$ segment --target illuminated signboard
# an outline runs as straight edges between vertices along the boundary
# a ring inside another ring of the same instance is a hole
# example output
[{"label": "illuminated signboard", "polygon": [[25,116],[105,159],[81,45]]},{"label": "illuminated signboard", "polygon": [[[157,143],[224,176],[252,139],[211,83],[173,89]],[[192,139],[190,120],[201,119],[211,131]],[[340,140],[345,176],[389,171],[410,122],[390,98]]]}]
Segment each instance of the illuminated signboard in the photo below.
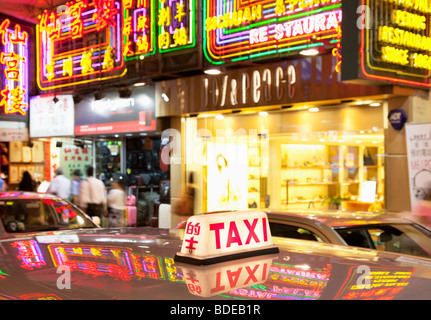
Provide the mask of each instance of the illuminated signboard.
[{"label": "illuminated signboard", "polygon": [[338,32],[342,16],[341,9],[341,0],[318,0],[310,1],[288,0],[265,1],[261,0],[252,2],[237,0],[204,0],[204,51],[208,60],[215,64],[219,64],[229,61],[236,61],[285,54],[308,48],[316,48],[330,45],[336,47]]},{"label": "illuminated signboard", "polygon": [[12,116],[10,120],[18,120],[17,117],[26,120],[29,106],[29,34],[20,24],[14,23],[9,19],[0,20],[0,37],[1,41],[0,48],[0,69],[1,77],[0,96],[0,107],[6,116]]},{"label": "illuminated signboard", "polygon": [[155,0],[123,0],[124,17],[123,22],[123,28],[122,32],[124,39],[124,51],[123,53],[126,61],[147,56],[155,53]]},{"label": "illuminated signboard", "polygon": [[[343,2],[343,21],[347,21],[343,28],[343,60],[349,59],[349,63],[343,64],[343,71],[342,80],[367,80],[377,82],[401,84],[411,86],[430,87],[431,65],[431,46],[430,23],[431,3],[427,1],[387,0],[359,0],[355,1],[346,1],[346,6]],[[353,70],[352,62],[360,61],[360,69]],[[358,22],[348,24],[348,20]],[[360,35],[360,42],[358,42],[358,31]]]},{"label": "illuminated signboard", "polygon": [[113,0],[79,0],[67,3],[68,10],[60,14],[55,11],[44,11],[36,28],[37,42],[37,79],[39,87],[43,90],[52,89],[71,85],[84,84],[91,81],[97,81],[120,77],[125,74],[124,61],[122,49],[121,20],[121,2]]},{"label": "illuminated signboard", "polygon": [[159,7],[158,12],[158,44],[160,52],[166,52],[178,49],[183,49],[189,47],[193,47],[195,44],[195,1],[191,0],[158,0]]}]

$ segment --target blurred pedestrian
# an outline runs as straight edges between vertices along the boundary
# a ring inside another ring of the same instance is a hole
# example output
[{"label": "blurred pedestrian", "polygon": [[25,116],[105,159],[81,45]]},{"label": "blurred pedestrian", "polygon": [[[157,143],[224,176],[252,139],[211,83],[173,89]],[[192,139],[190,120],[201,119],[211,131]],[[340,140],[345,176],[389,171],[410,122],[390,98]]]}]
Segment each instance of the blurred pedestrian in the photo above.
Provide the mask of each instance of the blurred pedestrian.
[{"label": "blurred pedestrian", "polygon": [[7,177],[3,174],[5,173],[0,173],[0,192],[8,190],[7,189],[7,185],[5,181],[3,180]]},{"label": "blurred pedestrian", "polygon": [[185,190],[181,197],[175,202],[172,209],[172,213],[179,215],[183,221],[187,219],[194,214],[194,202],[196,190],[196,186],[194,183],[194,176],[192,171],[189,176],[189,180],[187,186],[186,184]]},{"label": "blurred pedestrian", "polygon": [[64,199],[69,200],[69,199],[71,192],[71,182],[68,178],[63,175],[63,170],[60,166],[56,170],[56,175],[52,180],[47,192],[58,196],[59,197]]},{"label": "blurred pedestrian", "polygon": [[22,176],[21,180],[18,185],[18,190],[21,191],[25,191],[34,192],[36,189],[36,183],[33,179],[31,175],[28,171],[24,171]]},{"label": "blurred pedestrian", "polygon": [[126,195],[123,187],[120,182],[116,180],[112,182],[111,187],[113,187],[109,190],[107,199],[108,201],[108,218],[109,222],[108,227],[121,227],[125,225],[125,217]]},{"label": "blurred pedestrian", "polygon": [[93,176],[94,172],[94,168],[90,165],[87,169],[87,179],[82,180],[80,184],[80,196],[79,201],[81,209],[82,209],[91,217],[95,216],[101,218],[105,211],[106,200],[105,191],[105,187],[103,182]]},{"label": "blurred pedestrian", "polygon": [[80,184],[83,179],[81,176],[82,176],[82,173],[80,169],[75,169],[72,174],[72,203],[76,204],[74,205],[79,205],[79,198]]}]

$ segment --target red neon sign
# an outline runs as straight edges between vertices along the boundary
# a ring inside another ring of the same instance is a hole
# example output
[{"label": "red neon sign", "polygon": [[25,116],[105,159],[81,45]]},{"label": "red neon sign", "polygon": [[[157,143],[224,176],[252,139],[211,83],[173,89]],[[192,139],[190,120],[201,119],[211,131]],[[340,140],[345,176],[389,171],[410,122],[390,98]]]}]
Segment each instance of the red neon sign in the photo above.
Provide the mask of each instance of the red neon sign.
[{"label": "red neon sign", "polygon": [[2,45],[0,51],[0,67],[3,71],[3,85],[0,89],[0,105],[4,110],[4,114],[16,114],[26,116],[28,109],[28,48],[28,33],[22,30],[21,26],[17,23],[12,27],[10,19],[5,19],[0,24],[0,36]]},{"label": "red neon sign", "polygon": [[45,11],[42,15],[36,29],[37,41],[37,78],[39,87],[44,90],[120,77],[126,72],[122,52],[121,15],[121,0],[77,0],[67,3],[69,9],[64,13],[59,14],[55,12]]}]

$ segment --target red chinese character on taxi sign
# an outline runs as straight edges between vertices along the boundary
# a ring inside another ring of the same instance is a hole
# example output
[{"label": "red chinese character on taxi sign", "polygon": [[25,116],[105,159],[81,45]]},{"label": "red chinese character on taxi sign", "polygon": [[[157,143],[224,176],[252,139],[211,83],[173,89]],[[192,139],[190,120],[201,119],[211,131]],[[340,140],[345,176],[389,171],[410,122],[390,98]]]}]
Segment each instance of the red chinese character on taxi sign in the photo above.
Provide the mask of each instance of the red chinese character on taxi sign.
[{"label": "red chinese character on taxi sign", "polygon": [[186,233],[186,234],[195,235],[199,235],[200,233],[200,224],[199,222],[193,225],[192,221],[187,224]]}]

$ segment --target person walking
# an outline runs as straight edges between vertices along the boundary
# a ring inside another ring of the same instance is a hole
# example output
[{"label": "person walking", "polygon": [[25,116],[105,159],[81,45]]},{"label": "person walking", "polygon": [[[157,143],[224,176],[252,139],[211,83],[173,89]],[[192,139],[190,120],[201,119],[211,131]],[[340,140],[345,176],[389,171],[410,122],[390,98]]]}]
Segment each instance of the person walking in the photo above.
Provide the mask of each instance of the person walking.
[{"label": "person walking", "polygon": [[84,210],[90,217],[97,216],[100,220],[105,211],[106,200],[105,191],[105,187],[103,182],[93,176],[94,172],[94,168],[90,165],[87,169],[87,179],[81,181],[80,186],[80,196],[79,201],[81,209]]},{"label": "person walking", "polygon": [[79,206],[79,200],[80,184],[83,179],[82,178],[82,173],[80,169],[75,169],[72,174],[72,203]]},{"label": "person walking", "polygon": [[31,175],[28,171],[24,171],[22,177],[22,178],[18,185],[18,190],[21,191],[25,191],[34,192],[36,188],[36,183],[33,179]]},{"label": "person walking", "polygon": [[122,186],[119,181],[113,181],[111,185],[112,188],[109,190],[107,199],[108,203],[108,220],[109,222],[108,227],[121,227],[125,225],[125,215],[124,215],[126,203],[126,195]]},{"label": "person walking", "polygon": [[69,200],[69,199],[71,192],[71,183],[70,179],[69,179],[63,175],[63,170],[60,166],[56,170],[56,175],[52,180],[47,192],[58,196],[59,197],[64,199]]}]

